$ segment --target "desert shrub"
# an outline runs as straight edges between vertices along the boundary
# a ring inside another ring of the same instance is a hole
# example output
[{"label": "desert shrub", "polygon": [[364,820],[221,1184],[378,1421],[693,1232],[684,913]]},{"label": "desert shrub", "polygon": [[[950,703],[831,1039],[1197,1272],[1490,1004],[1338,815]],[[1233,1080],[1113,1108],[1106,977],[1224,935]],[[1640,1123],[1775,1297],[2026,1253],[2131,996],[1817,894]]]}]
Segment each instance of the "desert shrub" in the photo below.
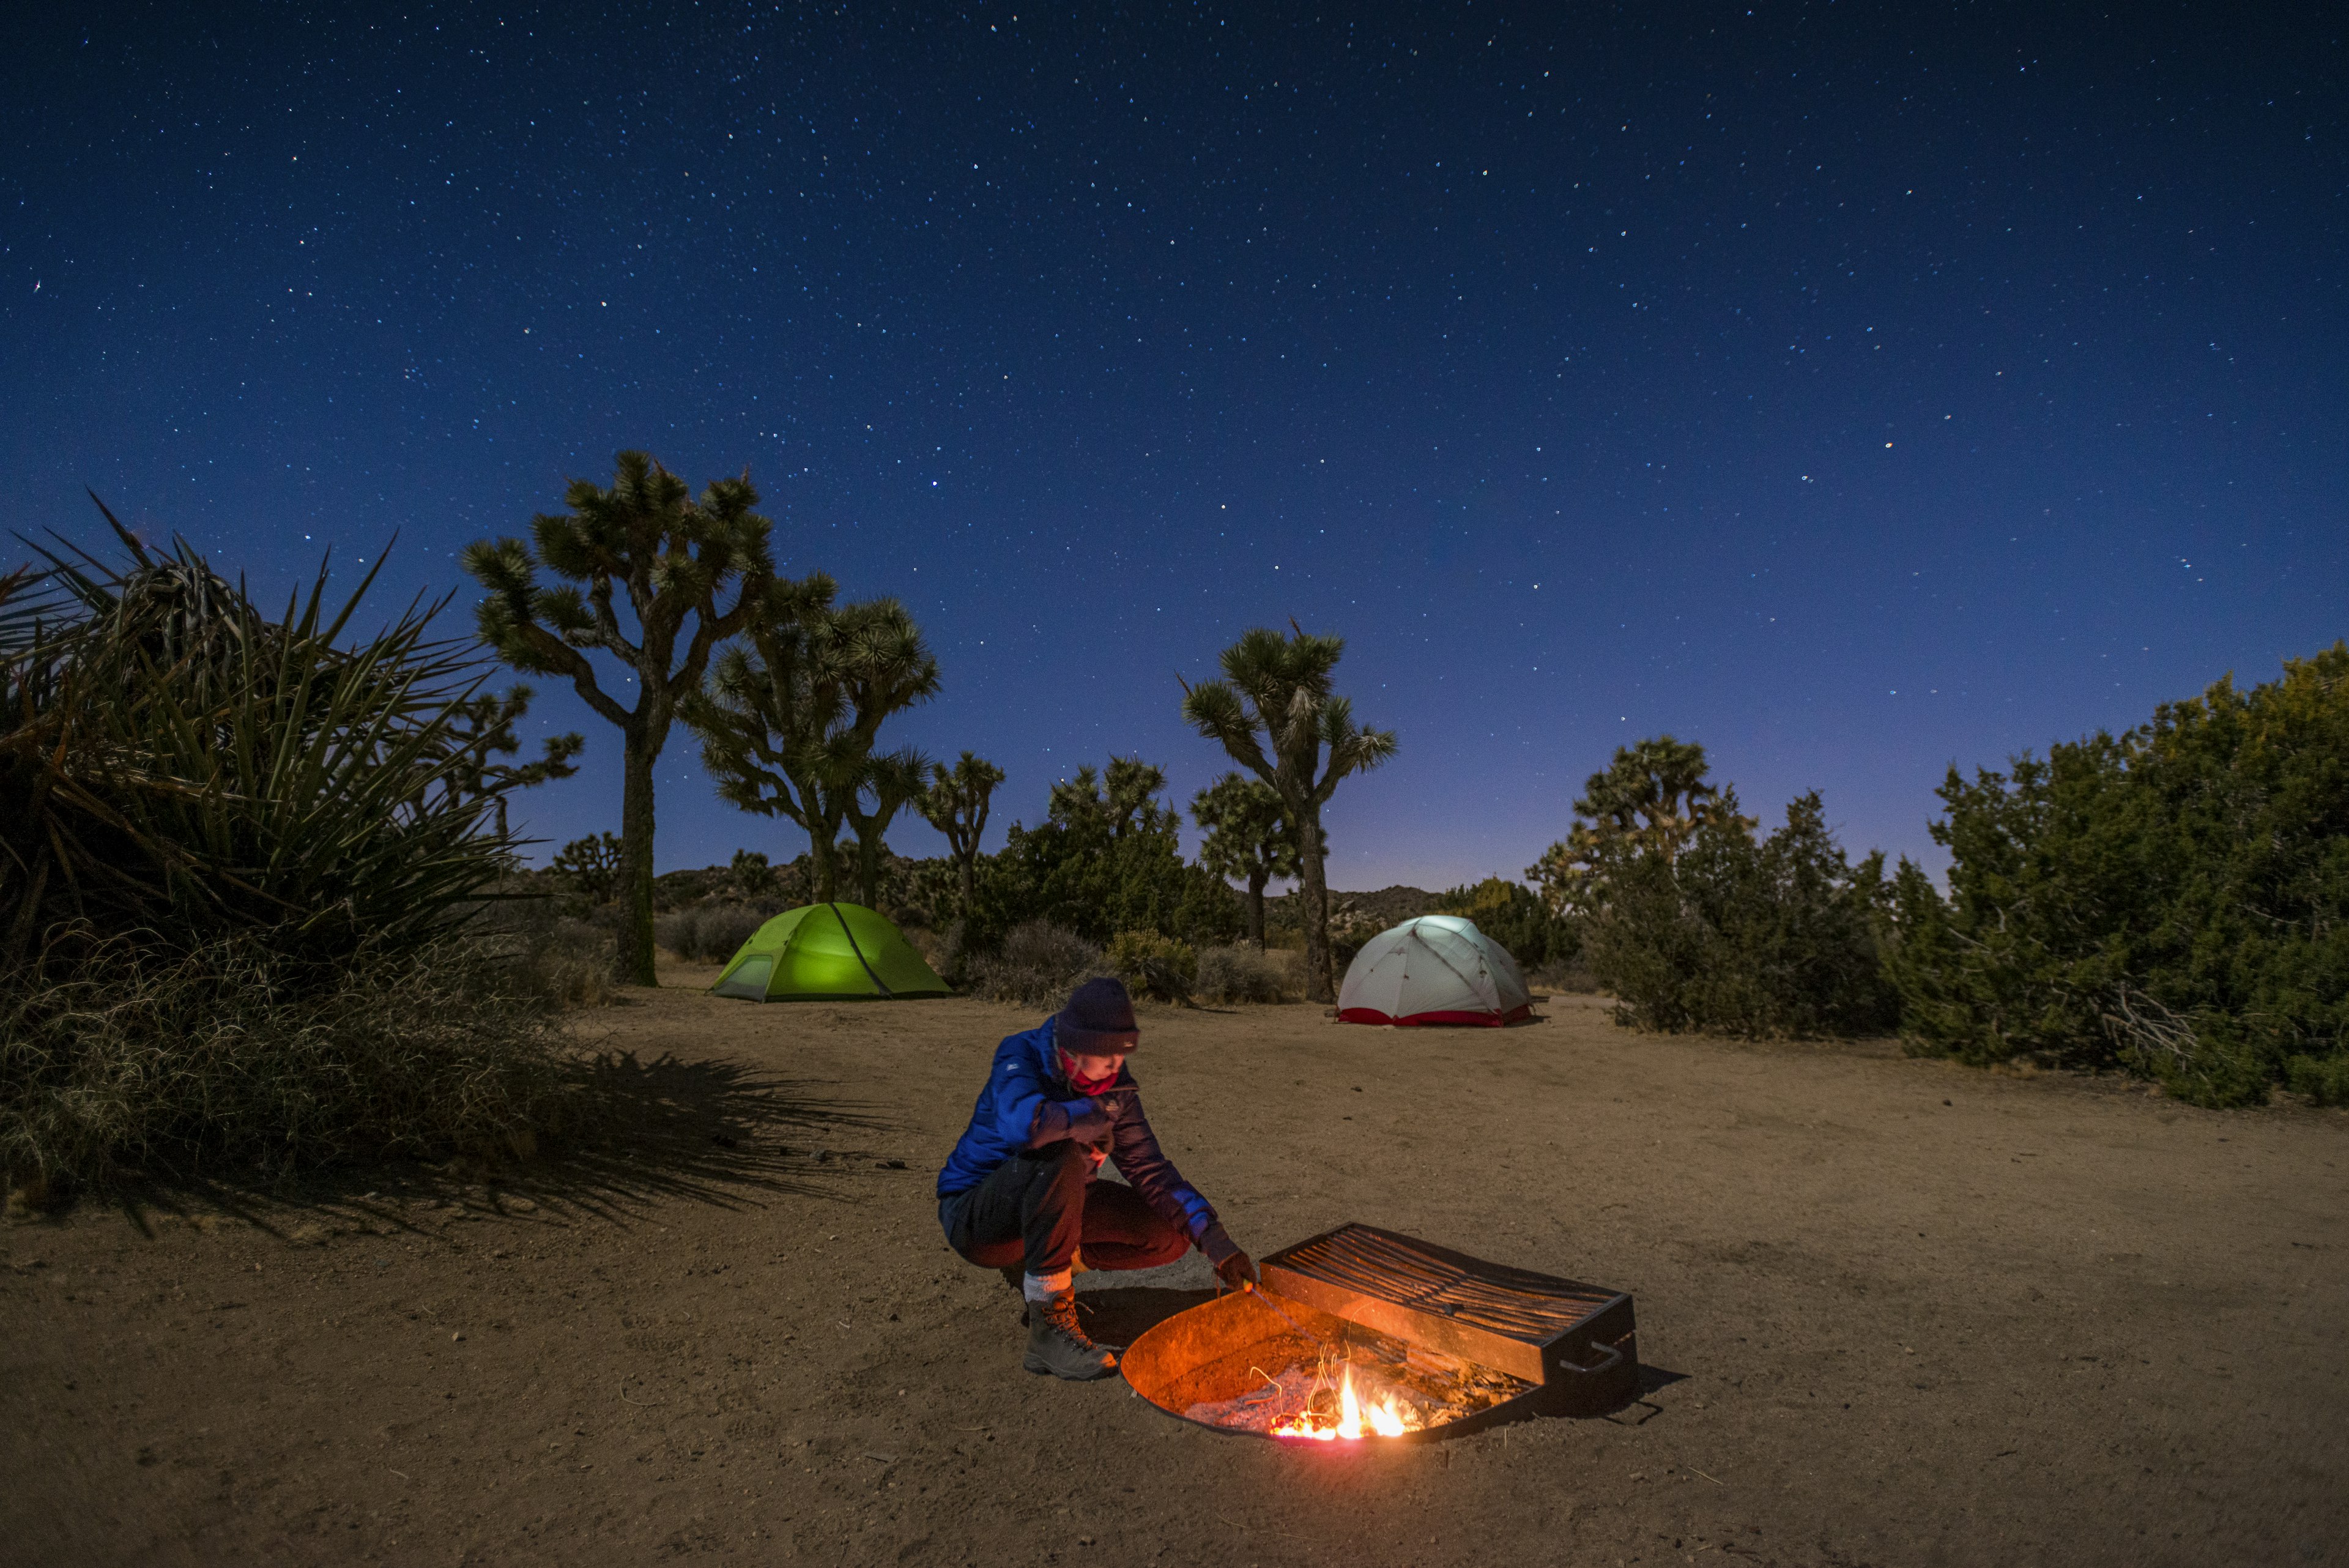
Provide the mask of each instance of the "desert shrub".
[{"label": "desert shrub", "polygon": [[[1325,929],[1335,973],[1341,979],[1355,956],[1378,935],[1410,916],[1398,917],[1389,909],[1361,906],[1361,895],[1333,892],[1328,897]],[[1305,943],[1305,901],[1301,890],[1267,900],[1266,950],[1295,953],[1301,975]],[[1433,912],[1433,907],[1412,913]]]},{"label": "desert shrub", "polygon": [[618,1000],[616,933],[612,927],[566,918],[555,919],[533,935],[514,957],[523,987],[552,1009],[605,1006]]},{"label": "desert shrub", "polygon": [[1101,949],[1073,932],[1041,921],[1032,921],[1011,929],[993,952],[971,955],[966,962],[971,989],[994,1000],[1056,1009],[1080,981],[1108,972]]},{"label": "desert shrub", "polygon": [[2112,1065],[2158,1080],[2178,1096],[2211,1106],[2256,1103],[2278,1085],[2327,1103],[2349,1103],[2349,645],[2338,643],[2306,660],[2287,660],[2282,679],[2240,692],[2224,680],[2194,700],[2161,706],[2148,723],[2116,737],[2103,733],[1966,780],[1952,768],[1940,792],[1947,811],[1931,831],[1952,854],[1946,900],[1917,867],[1904,863],[1894,881],[1897,939],[1888,963],[1903,998],[1903,1032],[1912,1049],[1981,1064],[2023,1055],[2084,1066]]},{"label": "desert shrub", "polygon": [[706,911],[698,926],[698,953],[705,961],[721,964],[730,959],[769,919],[761,909],[740,906],[718,906]]},{"label": "desert shrub", "polygon": [[1593,994],[1603,990],[1586,953],[1581,950],[1578,940],[1573,956],[1552,959],[1527,975],[1528,981],[1536,989],[1553,992],[1575,994]]},{"label": "desert shrub", "polygon": [[952,921],[941,931],[906,931],[909,940],[914,940],[933,970],[950,985],[960,988],[967,980],[970,955],[966,940],[966,923],[957,919]]},{"label": "desert shrub", "polygon": [[481,942],[491,956],[512,968],[516,987],[551,1011],[606,1005],[619,1000],[616,969],[616,912],[608,909],[585,919],[564,911],[574,907],[547,874],[511,869],[466,925],[468,935]]},{"label": "desert shrub", "polygon": [[1749,820],[1737,815],[1733,792],[1723,791],[1723,810],[1701,821],[1674,857],[1629,840],[1594,864],[1597,912],[1587,918],[1586,942],[1592,974],[1616,998],[1617,1021],[1635,1028],[1666,1031],[1702,1029],[1750,1037],[1862,1033],[1892,1027],[1898,1001],[1882,973],[1877,943],[1884,889],[1879,854],[1851,867],[1826,827],[1818,795],[1809,794],[1788,805],[1786,825],[1757,841]]},{"label": "desert shrub", "polygon": [[655,939],[659,947],[681,957],[691,958],[698,950],[699,905],[685,909],[665,911],[657,915],[655,922]]},{"label": "desert shrub", "polygon": [[1003,851],[981,858],[975,868],[974,905],[966,917],[968,939],[973,948],[987,948],[1015,925],[1040,920],[1064,928],[1094,943],[1105,943],[1123,930],[1148,930],[1196,945],[1237,940],[1246,918],[1241,897],[1218,877],[1181,858],[1178,814],[1152,798],[1164,783],[1158,769],[1121,758],[1107,769],[1106,792],[1093,768],[1081,768],[1075,781],[1055,785],[1045,822],[1032,828],[1014,823]]},{"label": "desert shrub", "polygon": [[722,963],[730,960],[769,917],[754,907],[730,904],[704,904],[676,910],[659,917],[655,924],[658,944],[688,961]]},{"label": "desert shrub", "polygon": [[237,934],[181,950],[150,942],[140,933],[99,945],[73,978],[10,988],[0,1001],[0,1161],[16,1183],[36,1190],[129,1167],[187,1173],[229,1168],[284,1177],[347,1158],[461,1151],[522,1153],[585,1114],[584,1095],[569,1075],[543,1006],[484,942],[461,936],[408,951],[365,950],[322,971],[260,934]]},{"label": "desert shrub", "polygon": [[1218,1003],[1272,1003],[1288,1001],[1296,989],[1288,955],[1275,951],[1263,951],[1246,945],[1206,948],[1198,954],[1194,993],[1202,1001]]},{"label": "desert shrub", "polygon": [[1536,892],[1518,883],[1493,876],[1475,885],[1454,888],[1438,898],[1435,911],[1473,919],[1482,933],[1503,946],[1528,975],[1555,961],[1577,957],[1581,945],[1574,924],[1556,915]]},{"label": "desert shrub", "polygon": [[[1377,919],[1349,911],[1343,912],[1333,910],[1327,928],[1333,971],[1341,980],[1354,960],[1364,947],[1385,929]],[[1300,928],[1299,940],[1302,942],[1303,933]]]},{"label": "desert shrub", "polygon": [[344,639],[371,576],[336,611],[325,602],[326,575],[273,621],[183,543],[165,556],[121,534],[129,560],[119,570],[88,556],[0,582],[0,1160],[12,1181],[105,1180],[119,1160],[291,1171],[359,1154],[553,1130],[564,1102],[543,1007],[484,913],[509,867],[490,795],[469,791],[463,704],[483,670],[469,646],[430,640],[430,609],[413,610],[363,641]]},{"label": "desert shrub", "polygon": [[1116,934],[1106,952],[1108,968],[1126,982],[1130,990],[1162,1001],[1187,1002],[1191,996],[1198,967],[1197,954],[1189,945],[1154,931],[1126,931]]},{"label": "desert shrub", "polygon": [[780,873],[763,852],[738,850],[733,855],[729,869],[729,878],[737,895],[747,900],[764,900],[775,898],[781,891]]},{"label": "desert shrub", "polygon": [[762,852],[737,850],[728,865],[663,871],[654,878],[656,913],[668,913],[702,903],[730,903],[751,907],[771,915],[810,901],[810,857],[803,853],[796,860],[778,865]]}]

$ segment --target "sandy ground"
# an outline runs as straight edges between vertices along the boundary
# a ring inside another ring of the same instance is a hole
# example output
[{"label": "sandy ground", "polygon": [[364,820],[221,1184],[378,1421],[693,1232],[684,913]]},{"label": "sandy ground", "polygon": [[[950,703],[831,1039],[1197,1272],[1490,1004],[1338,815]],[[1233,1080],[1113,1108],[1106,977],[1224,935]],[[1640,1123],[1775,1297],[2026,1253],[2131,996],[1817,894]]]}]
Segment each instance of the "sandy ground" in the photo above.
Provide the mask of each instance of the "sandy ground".
[{"label": "sandy ground", "polygon": [[[1333,1024],[1307,1006],[1150,1013],[1136,1071],[1168,1148],[1258,1253],[1351,1219],[1635,1293],[1649,1393],[1613,1419],[1544,1420],[1425,1447],[1289,1445],[1217,1436],[1170,1419],[1113,1381],[1072,1386],[1023,1374],[1016,1306],[1000,1282],[943,1250],[931,1187],[997,1040],[1027,1016],[978,1002],[760,1007],[670,989],[582,1023],[634,1061],[619,1074],[643,1109],[630,1147],[499,1173],[374,1172],[305,1203],[191,1202],[179,1214],[91,1209],[0,1232],[5,1554],[11,1564],[297,1563],[639,1564],[678,1556],[805,1563],[1534,1563],[2023,1564],[2349,1563],[2349,1117],[2305,1111],[2203,1114],[2112,1084],[1973,1074],[1873,1048],[1752,1047],[1619,1033],[1589,999],[1557,998],[1541,1023],[1506,1031],[1386,1031]],[[1209,1278],[1196,1256],[1156,1277],[1083,1275],[1081,1286],[1104,1340],[1199,1295]]]}]

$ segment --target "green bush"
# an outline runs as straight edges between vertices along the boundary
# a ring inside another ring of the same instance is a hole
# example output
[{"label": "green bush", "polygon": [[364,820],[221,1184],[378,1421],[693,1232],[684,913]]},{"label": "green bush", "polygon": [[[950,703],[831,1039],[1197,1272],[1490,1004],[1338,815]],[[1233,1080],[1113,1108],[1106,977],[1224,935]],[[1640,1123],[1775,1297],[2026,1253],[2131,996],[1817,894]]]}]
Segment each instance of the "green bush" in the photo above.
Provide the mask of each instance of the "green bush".
[{"label": "green bush", "polygon": [[1167,1002],[1189,1002],[1198,971],[1198,956],[1189,945],[1154,931],[1129,930],[1117,933],[1107,950],[1106,961],[1111,970],[1134,992]]},{"label": "green bush", "polygon": [[1616,997],[1617,1020],[1636,1028],[1666,1031],[1701,1029],[1749,1037],[1858,1034],[1890,1028],[1897,1020],[1896,1000],[1881,971],[1877,943],[1883,891],[1880,854],[1852,867],[1829,832],[1816,792],[1789,804],[1785,825],[1760,841],[1726,790],[1722,809],[1699,824],[1674,857],[1628,840],[1603,854],[1595,866],[1596,911],[1587,919],[1586,949],[1594,977]]},{"label": "green bush", "polygon": [[2209,1106],[2257,1103],[2277,1085],[2328,1104],[2349,1100],[2349,646],[2338,642],[2311,659],[2286,661],[2282,679],[2240,692],[2224,680],[2196,699],[2160,707],[2150,722],[2116,737],[2104,733],[1964,780],[1953,767],[1940,791],[1947,811],[1931,831],[1953,856],[1945,900],[1918,868],[1903,864],[1893,886],[1899,940],[1889,959],[1911,1048],[1981,1064],[2023,1055],[2082,1066],[2113,1065],[2158,1080],[2174,1095]]},{"label": "green bush", "polygon": [[1091,768],[1081,769],[1076,782],[1056,785],[1047,819],[1032,829],[1015,823],[1002,852],[981,858],[976,869],[974,906],[966,919],[965,942],[975,951],[990,946],[1014,926],[1040,920],[1068,929],[1093,943],[1106,943],[1121,931],[1149,930],[1196,946],[1237,940],[1245,924],[1242,897],[1212,873],[1181,858],[1178,814],[1153,801],[1158,770],[1121,758],[1110,768],[1108,797],[1103,799]]},{"label": "green bush", "polygon": [[1528,975],[1554,963],[1562,963],[1580,954],[1580,936],[1573,923],[1556,915],[1537,893],[1518,883],[1494,876],[1474,885],[1454,888],[1438,898],[1435,911],[1471,919],[1484,935],[1500,943]]}]

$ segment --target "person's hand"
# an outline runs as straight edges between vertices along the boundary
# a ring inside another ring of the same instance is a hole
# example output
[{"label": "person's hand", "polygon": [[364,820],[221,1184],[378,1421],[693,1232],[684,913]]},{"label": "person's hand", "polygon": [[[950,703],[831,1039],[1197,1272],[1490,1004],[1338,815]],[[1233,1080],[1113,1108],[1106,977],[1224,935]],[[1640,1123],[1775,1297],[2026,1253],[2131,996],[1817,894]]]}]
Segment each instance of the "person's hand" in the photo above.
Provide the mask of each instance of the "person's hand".
[{"label": "person's hand", "polygon": [[1115,1102],[1096,1097],[1070,1102],[1069,1133],[1077,1142],[1088,1144],[1106,1143],[1112,1136],[1116,1112]]},{"label": "person's hand", "polygon": [[1237,1291],[1260,1281],[1260,1275],[1256,1264],[1244,1251],[1236,1250],[1213,1266],[1226,1289]]}]

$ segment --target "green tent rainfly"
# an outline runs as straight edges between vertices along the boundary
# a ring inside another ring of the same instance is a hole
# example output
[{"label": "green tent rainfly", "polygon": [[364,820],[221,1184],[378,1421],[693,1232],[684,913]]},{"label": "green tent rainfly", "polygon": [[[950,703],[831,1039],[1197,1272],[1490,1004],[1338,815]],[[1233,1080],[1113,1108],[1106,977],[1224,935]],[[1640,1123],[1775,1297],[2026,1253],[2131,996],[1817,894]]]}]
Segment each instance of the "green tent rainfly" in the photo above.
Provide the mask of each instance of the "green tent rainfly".
[{"label": "green tent rainfly", "polygon": [[874,910],[854,903],[833,902],[790,909],[763,923],[733,957],[712,989],[715,994],[761,1001],[873,999],[946,996],[951,991],[892,923]]}]

